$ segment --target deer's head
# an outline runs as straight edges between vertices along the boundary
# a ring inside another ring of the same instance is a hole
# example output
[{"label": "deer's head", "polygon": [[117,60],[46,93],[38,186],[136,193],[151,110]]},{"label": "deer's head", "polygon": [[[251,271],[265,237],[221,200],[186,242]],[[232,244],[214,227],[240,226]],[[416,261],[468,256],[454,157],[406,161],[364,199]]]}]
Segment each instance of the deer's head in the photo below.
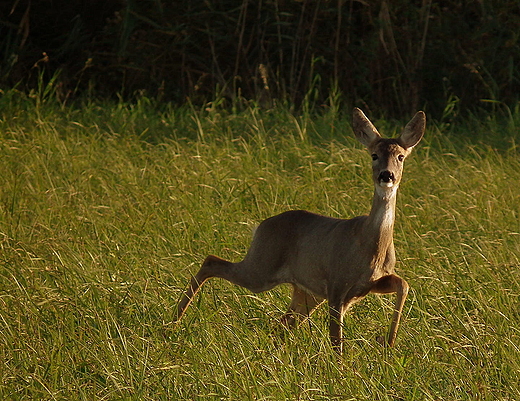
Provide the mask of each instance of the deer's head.
[{"label": "deer's head", "polygon": [[372,157],[373,163],[373,180],[377,191],[382,194],[397,189],[401,180],[403,168],[403,163],[406,158],[411,152],[413,148],[421,139],[424,133],[426,121],[425,113],[419,110],[405,127],[401,135],[396,138],[382,138],[375,127],[360,109],[355,108],[353,114],[353,127],[354,133],[357,139],[366,146]]}]

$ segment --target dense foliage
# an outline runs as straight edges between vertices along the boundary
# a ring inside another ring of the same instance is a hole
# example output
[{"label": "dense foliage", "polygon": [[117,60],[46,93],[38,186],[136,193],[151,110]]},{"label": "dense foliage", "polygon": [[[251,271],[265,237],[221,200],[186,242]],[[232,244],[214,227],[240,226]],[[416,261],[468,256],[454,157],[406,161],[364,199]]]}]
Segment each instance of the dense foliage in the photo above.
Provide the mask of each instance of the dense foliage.
[{"label": "dense foliage", "polygon": [[39,79],[56,79],[64,99],[85,90],[104,96],[116,94],[128,98],[144,90],[148,95],[171,101],[183,102],[187,96],[197,103],[218,97],[234,102],[249,98],[265,106],[282,101],[297,105],[306,99],[317,105],[327,98],[331,89],[343,95],[348,103],[382,111],[387,115],[402,116],[423,107],[439,116],[449,103],[474,109],[483,105],[514,105],[520,92],[520,32],[520,4],[515,0],[456,1],[452,0],[439,1],[371,0],[366,1],[284,0],[209,0],[205,1],[129,0],[9,0],[0,4],[0,84],[5,88],[17,84],[28,89],[34,87]]}]

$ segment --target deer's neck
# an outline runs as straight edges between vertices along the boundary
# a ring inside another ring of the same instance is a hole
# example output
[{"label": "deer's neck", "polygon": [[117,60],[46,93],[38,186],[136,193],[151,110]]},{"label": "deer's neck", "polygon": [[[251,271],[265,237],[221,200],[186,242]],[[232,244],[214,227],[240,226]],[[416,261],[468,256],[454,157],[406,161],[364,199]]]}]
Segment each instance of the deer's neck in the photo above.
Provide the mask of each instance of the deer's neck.
[{"label": "deer's neck", "polygon": [[395,211],[397,192],[397,187],[384,191],[376,187],[371,210],[365,222],[365,238],[369,238],[367,246],[373,247],[372,251],[376,258],[380,260],[385,257],[388,249],[393,243],[393,232],[395,217]]}]

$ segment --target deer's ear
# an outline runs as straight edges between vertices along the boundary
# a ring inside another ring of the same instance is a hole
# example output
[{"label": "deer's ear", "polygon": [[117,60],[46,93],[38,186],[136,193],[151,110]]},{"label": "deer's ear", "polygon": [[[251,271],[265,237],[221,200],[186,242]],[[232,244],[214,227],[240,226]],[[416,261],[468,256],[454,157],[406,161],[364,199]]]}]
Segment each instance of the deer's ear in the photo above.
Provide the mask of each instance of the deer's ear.
[{"label": "deer's ear", "polygon": [[415,115],[405,127],[401,135],[398,139],[401,146],[406,149],[413,148],[420,141],[423,136],[425,131],[426,121],[426,117],[424,111],[418,111]]},{"label": "deer's ear", "polygon": [[358,108],[354,108],[353,115],[353,130],[356,137],[359,141],[367,147],[375,140],[381,137],[379,133],[375,127],[365,115],[362,110]]}]

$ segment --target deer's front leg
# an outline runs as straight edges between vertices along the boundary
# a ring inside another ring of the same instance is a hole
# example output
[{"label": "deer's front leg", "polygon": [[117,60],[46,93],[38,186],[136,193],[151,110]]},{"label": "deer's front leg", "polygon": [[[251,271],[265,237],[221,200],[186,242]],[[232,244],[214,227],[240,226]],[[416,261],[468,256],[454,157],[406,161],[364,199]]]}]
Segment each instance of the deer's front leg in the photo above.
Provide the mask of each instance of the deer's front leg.
[{"label": "deer's front leg", "polygon": [[397,293],[391,325],[388,335],[387,343],[390,347],[394,346],[403,307],[409,290],[409,286],[407,282],[399,276],[393,274],[391,275],[385,276],[376,281],[369,292],[382,294]]},{"label": "deer's front leg", "polygon": [[342,325],[343,315],[341,305],[329,305],[329,316],[330,320],[329,325],[329,334],[333,349],[339,354],[342,355]]}]

